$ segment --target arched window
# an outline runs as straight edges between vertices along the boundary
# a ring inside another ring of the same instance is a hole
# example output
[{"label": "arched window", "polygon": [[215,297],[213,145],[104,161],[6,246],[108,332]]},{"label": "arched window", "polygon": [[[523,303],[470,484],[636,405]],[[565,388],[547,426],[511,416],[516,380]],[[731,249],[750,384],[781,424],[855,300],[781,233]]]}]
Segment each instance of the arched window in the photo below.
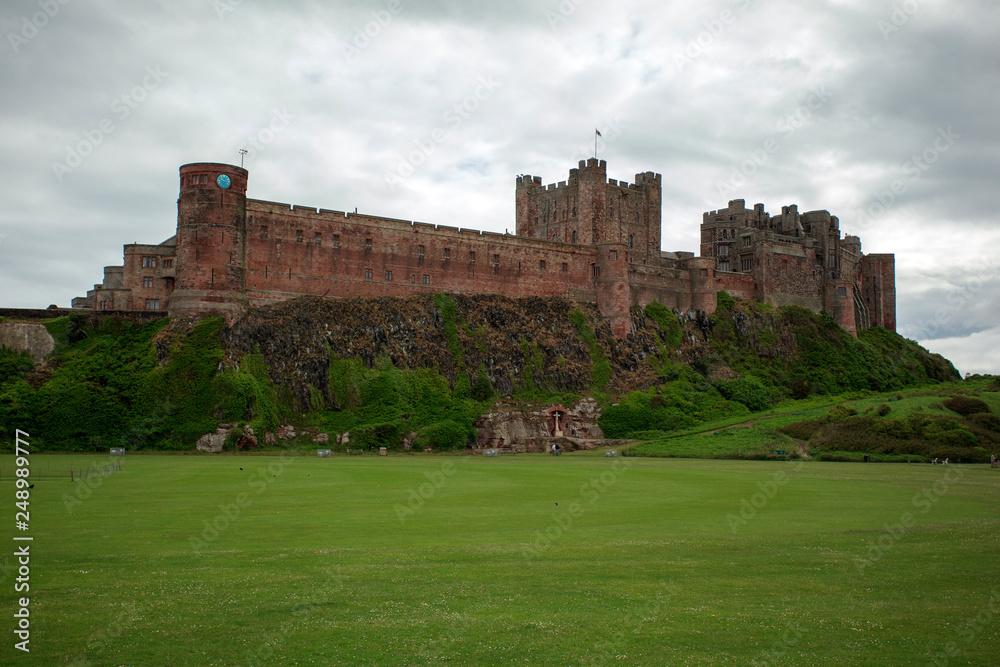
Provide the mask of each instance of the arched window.
[{"label": "arched window", "polygon": [[572,233],[572,242],[575,243],[577,242],[577,233],[578,232],[574,231]]},{"label": "arched window", "polygon": [[631,249],[633,246],[633,235],[630,234],[628,238],[628,247]]}]

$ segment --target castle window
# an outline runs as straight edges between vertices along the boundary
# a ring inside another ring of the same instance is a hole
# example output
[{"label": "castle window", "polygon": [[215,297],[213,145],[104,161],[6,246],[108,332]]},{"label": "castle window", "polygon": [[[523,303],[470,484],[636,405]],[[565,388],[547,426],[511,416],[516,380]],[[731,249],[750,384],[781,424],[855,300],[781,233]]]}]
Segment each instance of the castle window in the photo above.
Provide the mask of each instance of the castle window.
[{"label": "castle window", "polygon": [[573,206],[572,213],[573,217],[576,217],[577,215],[577,210],[576,206]]},{"label": "castle window", "polygon": [[164,284],[165,290],[169,293],[174,289],[175,279],[172,277],[166,277],[164,280]]},{"label": "castle window", "polygon": [[108,309],[108,303],[105,299],[104,301],[100,301],[99,306],[99,310],[104,310]]},{"label": "castle window", "polygon": [[314,241],[315,245],[319,246],[322,245],[322,234],[319,232],[315,232],[314,235]]},{"label": "castle window", "polygon": [[157,265],[157,258],[153,256],[143,256],[141,260],[141,266],[144,268],[155,268]]},{"label": "castle window", "polygon": [[564,262],[563,262],[561,266],[561,269],[563,273],[568,273],[568,263]]},{"label": "castle window", "polygon": [[591,263],[591,268],[592,278],[596,279],[600,278],[601,272],[599,267],[595,263]]},{"label": "castle window", "polygon": [[543,272],[546,270],[546,260],[539,260],[539,270]]},{"label": "castle window", "polygon": [[159,309],[159,299],[145,299],[145,305],[146,309],[157,310]]},{"label": "castle window", "polygon": [[268,226],[266,225],[261,225],[260,228],[260,235],[261,239],[267,239],[268,237]]},{"label": "castle window", "polygon": [[500,263],[500,254],[494,254],[492,260],[492,265],[495,273],[498,272]]},{"label": "castle window", "polygon": [[152,288],[154,285],[154,278],[148,276],[143,278],[143,287],[146,288]]},{"label": "castle window", "polygon": [[572,234],[572,242],[575,243],[577,242],[577,231],[573,231]]},{"label": "castle window", "polygon": [[365,278],[368,279],[372,279],[373,277],[373,270],[369,268],[365,270]]},{"label": "castle window", "polygon": [[174,263],[174,259],[164,259],[163,262],[163,268],[173,268]]},{"label": "castle window", "polygon": [[444,261],[449,261],[450,259],[450,249],[448,248],[444,248],[443,251],[443,257]]},{"label": "castle window", "polygon": [[370,238],[366,238],[365,241],[364,248],[364,252],[368,253],[372,251],[372,239]]},{"label": "castle window", "polygon": [[425,246],[423,245],[418,245],[417,254],[419,259],[423,259],[425,252]]},{"label": "castle window", "polygon": [[753,266],[753,257],[749,258],[741,258],[741,271],[748,271],[752,270]]},{"label": "castle window", "polygon": [[847,295],[847,288],[845,287],[838,287],[837,289],[837,293],[839,297],[846,297]]},{"label": "castle window", "polygon": [[553,241],[557,241],[558,239],[558,232],[554,232],[552,238]]},{"label": "castle window", "polygon": [[296,230],[296,242],[298,243],[302,243],[303,241],[303,230]]},{"label": "castle window", "polygon": [[332,247],[336,248],[340,248],[340,238],[339,234],[334,234],[332,237]]},{"label": "castle window", "polygon": [[700,277],[707,277],[708,275],[707,269],[703,268],[701,269],[700,270]]},{"label": "castle window", "polygon": [[633,235],[630,234],[628,238],[628,248],[632,249],[634,238],[633,240]]},{"label": "castle window", "polygon": [[635,215],[636,220],[636,224],[639,224],[640,222],[640,213],[637,211]]},{"label": "castle window", "polygon": [[728,260],[720,262],[719,269],[721,271],[727,271],[725,272],[731,271],[730,264],[731,263]]},{"label": "castle window", "polygon": [[721,256],[725,256],[729,254],[728,252],[729,250],[729,246],[725,244],[723,244],[718,246],[718,255]]},{"label": "castle window", "polygon": [[385,280],[388,281],[392,281],[392,271],[385,271]]},{"label": "castle window", "polygon": [[751,236],[747,236],[745,237],[744,238],[744,247],[750,247],[752,244],[752,238]]},{"label": "castle window", "polygon": [[425,273],[422,277],[422,282],[425,286],[430,284],[430,275],[426,274]]},{"label": "castle window", "polygon": [[728,237],[728,230],[725,230],[725,228],[722,232],[722,237],[723,239],[727,239]]},{"label": "castle window", "polygon": [[468,262],[471,266],[471,264],[475,264],[475,252],[473,251],[469,251],[468,260]]},{"label": "castle window", "polygon": [[415,274],[411,274],[411,283],[414,283],[415,285]]},{"label": "castle window", "polygon": [[617,258],[617,251],[615,250],[610,250],[609,253],[609,259],[612,260],[616,260]]}]

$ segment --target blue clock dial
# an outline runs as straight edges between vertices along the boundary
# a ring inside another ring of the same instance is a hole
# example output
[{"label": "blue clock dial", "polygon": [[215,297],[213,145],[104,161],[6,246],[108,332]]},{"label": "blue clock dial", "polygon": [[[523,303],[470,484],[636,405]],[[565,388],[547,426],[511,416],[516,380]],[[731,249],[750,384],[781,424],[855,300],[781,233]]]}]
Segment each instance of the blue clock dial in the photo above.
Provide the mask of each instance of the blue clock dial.
[{"label": "blue clock dial", "polygon": [[225,189],[229,188],[231,184],[231,180],[228,175],[222,174],[224,175],[219,175],[217,179],[217,183],[220,188]]}]

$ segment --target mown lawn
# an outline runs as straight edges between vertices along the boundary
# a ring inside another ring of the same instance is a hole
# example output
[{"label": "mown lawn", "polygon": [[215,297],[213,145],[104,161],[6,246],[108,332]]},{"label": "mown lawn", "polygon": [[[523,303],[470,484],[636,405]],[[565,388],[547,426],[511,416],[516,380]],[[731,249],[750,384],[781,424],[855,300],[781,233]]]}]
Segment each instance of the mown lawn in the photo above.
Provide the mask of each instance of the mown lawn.
[{"label": "mown lawn", "polygon": [[[32,458],[31,654],[13,649],[16,565],[10,548],[0,557],[5,625],[0,665],[189,665],[817,665],[996,664],[1000,641],[1000,471],[981,466],[882,465],[521,455],[494,459],[434,456],[361,457],[133,456],[89,493],[67,476],[93,458],[37,455]],[[8,545],[15,531],[11,456],[0,473]]]}]

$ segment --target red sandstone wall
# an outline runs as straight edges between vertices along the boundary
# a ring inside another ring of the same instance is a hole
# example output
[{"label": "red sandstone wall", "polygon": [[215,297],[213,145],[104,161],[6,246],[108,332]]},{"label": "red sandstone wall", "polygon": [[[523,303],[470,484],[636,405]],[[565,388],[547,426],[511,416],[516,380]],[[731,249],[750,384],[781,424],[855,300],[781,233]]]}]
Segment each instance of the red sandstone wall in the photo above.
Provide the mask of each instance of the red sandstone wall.
[{"label": "red sandstone wall", "polygon": [[[132,244],[124,246],[124,265],[122,287],[131,291],[130,303],[124,307],[130,310],[146,310],[147,299],[159,301],[159,307],[150,309],[167,310],[170,294],[174,291],[176,284],[176,267],[175,248],[171,246]],[[155,258],[155,266],[144,266],[144,258],[150,258],[150,265]],[[146,278],[152,278],[152,287],[146,287]]]},{"label": "red sandstone wall", "polygon": [[868,306],[871,316],[873,326],[882,326],[893,331],[896,330],[894,254],[871,254],[865,256],[861,263],[861,270],[863,281],[863,296]]},{"label": "red sandstone wall", "polygon": [[261,303],[307,294],[338,296],[400,296],[422,292],[457,291],[469,293],[499,293],[512,296],[566,296],[579,300],[596,301],[590,270],[597,251],[590,247],[362,215],[300,207],[248,199],[247,208],[247,290],[251,301]]},{"label": "red sandstone wall", "polygon": [[754,276],[758,284],[755,297],[768,302],[776,306],[795,305],[817,310],[821,307],[824,281],[822,265],[817,263],[814,252],[795,244],[761,243],[756,249],[754,256]]}]

